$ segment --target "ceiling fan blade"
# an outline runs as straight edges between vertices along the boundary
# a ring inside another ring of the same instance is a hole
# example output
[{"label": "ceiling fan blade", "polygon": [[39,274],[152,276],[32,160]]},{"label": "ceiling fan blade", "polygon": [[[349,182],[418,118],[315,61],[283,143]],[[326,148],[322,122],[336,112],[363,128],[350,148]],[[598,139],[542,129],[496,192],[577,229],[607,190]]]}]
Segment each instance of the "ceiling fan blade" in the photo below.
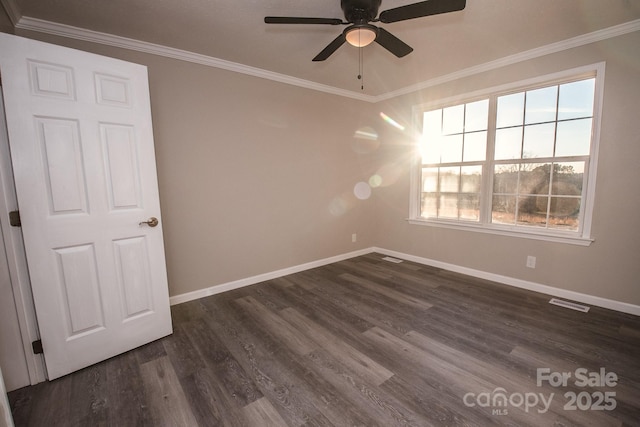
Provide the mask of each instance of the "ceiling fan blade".
[{"label": "ceiling fan blade", "polygon": [[336,38],[316,56],[312,61],[324,61],[346,42],[346,38],[343,32]]},{"label": "ceiling fan blade", "polygon": [[411,47],[384,29],[382,28],[378,28],[378,34],[375,41],[383,47],[398,57],[403,57],[407,55],[413,51]]},{"label": "ceiling fan blade", "polygon": [[327,18],[319,18],[297,17],[280,17],[268,16],[264,18],[264,22],[268,24],[317,24],[340,25],[344,23],[341,19]]},{"label": "ceiling fan blade", "polygon": [[465,8],[466,0],[428,0],[420,2],[386,10],[381,13],[378,20],[384,23],[390,23],[417,18],[444,13],[462,10]]}]

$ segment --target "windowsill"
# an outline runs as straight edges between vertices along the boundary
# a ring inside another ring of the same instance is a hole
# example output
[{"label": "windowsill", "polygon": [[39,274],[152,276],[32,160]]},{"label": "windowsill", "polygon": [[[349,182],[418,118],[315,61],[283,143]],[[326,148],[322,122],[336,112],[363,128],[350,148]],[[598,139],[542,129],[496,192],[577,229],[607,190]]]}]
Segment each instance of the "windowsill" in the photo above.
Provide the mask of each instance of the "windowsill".
[{"label": "windowsill", "polygon": [[512,228],[495,226],[490,226],[468,223],[463,223],[427,220],[425,219],[406,219],[409,224],[467,231],[529,239],[583,246],[589,246],[595,239],[581,237],[581,236],[556,233],[542,233],[538,231],[516,230]]}]

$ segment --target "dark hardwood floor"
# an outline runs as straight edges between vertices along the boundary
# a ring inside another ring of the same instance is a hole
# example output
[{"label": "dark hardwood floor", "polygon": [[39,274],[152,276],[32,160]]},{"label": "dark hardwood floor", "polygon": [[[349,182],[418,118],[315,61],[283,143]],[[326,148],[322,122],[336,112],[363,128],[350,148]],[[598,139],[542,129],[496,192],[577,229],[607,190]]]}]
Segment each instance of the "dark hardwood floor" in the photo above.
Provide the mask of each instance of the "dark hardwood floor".
[{"label": "dark hardwood floor", "polygon": [[[9,396],[16,426],[397,426],[486,426],[490,425],[571,426],[640,425],[640,318],[594,307],[587,314],[547,304],[550,297],[405,261],[398,264],[382,260],[383,255],[371,254],[172,307],[174,335],[48,383],[13,391]],[[569,372],[566,384],[553,382]]]}]

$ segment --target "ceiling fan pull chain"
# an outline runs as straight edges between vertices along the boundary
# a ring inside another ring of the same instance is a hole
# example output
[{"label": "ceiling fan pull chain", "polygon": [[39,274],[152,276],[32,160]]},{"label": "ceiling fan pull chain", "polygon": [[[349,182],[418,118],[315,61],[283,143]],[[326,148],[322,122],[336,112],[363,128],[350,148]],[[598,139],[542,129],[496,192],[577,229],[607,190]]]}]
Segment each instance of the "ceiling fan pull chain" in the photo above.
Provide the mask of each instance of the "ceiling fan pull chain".
[{"label": "ceiling fan pull chain", "polygon": [[363,47],[359,47],[359,73],[357,77],[361,82],[361,90],[364,90],[364,78],[363,53]]}]

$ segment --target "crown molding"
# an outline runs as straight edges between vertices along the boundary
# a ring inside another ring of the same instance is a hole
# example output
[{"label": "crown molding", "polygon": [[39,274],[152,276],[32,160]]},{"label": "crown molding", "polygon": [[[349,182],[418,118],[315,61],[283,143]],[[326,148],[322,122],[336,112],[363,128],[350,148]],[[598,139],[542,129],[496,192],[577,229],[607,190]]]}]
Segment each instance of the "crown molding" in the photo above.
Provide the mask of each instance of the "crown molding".
[{"label": "crown molding", "polygon": [[11,22],[14,27],[18,24],[21,18],[21,14],[19,9],[14,0],[0,0],[0,2],[5,10]]},{"label": "crown molding", "polygon": [[71,26],[29,17],[23,16],[15,26],[17,29],[32,31],[105,45],[156,55],[234,72],[327,93],[369,102],[375,102],[375,97],[326,85],[319,83],[229,61],[209,56],[156,44],[115,35]]},{"label": "crown molding", "polygon": [[521,52],[482,64],[464,69],[442,76],[431,79],[394,91],[389,92],[375,97],[375,102],[381,101],[404,95],[438,85],[507,66],[570,49],[616,37],[640,30],[640,19],[639,19],[582,35],[536,48]]},{"label": "crown molding", "polygon": [[[38,32],[111,46],[175,59],[230,71],[331,94],[368,102],[375,103],[411,93],[438,85],[536,58],[631,33],[640,30],[640,19],[621,24],[525,51],[461,70],[376,96],[367,95],[326,85],[319,83],[229,61],[188,51],[114,35],[85,29],[24,16],[21,16],[14,26],[18,29]],[[14,0],[0,0],[12,20],[20,15]]]}]

